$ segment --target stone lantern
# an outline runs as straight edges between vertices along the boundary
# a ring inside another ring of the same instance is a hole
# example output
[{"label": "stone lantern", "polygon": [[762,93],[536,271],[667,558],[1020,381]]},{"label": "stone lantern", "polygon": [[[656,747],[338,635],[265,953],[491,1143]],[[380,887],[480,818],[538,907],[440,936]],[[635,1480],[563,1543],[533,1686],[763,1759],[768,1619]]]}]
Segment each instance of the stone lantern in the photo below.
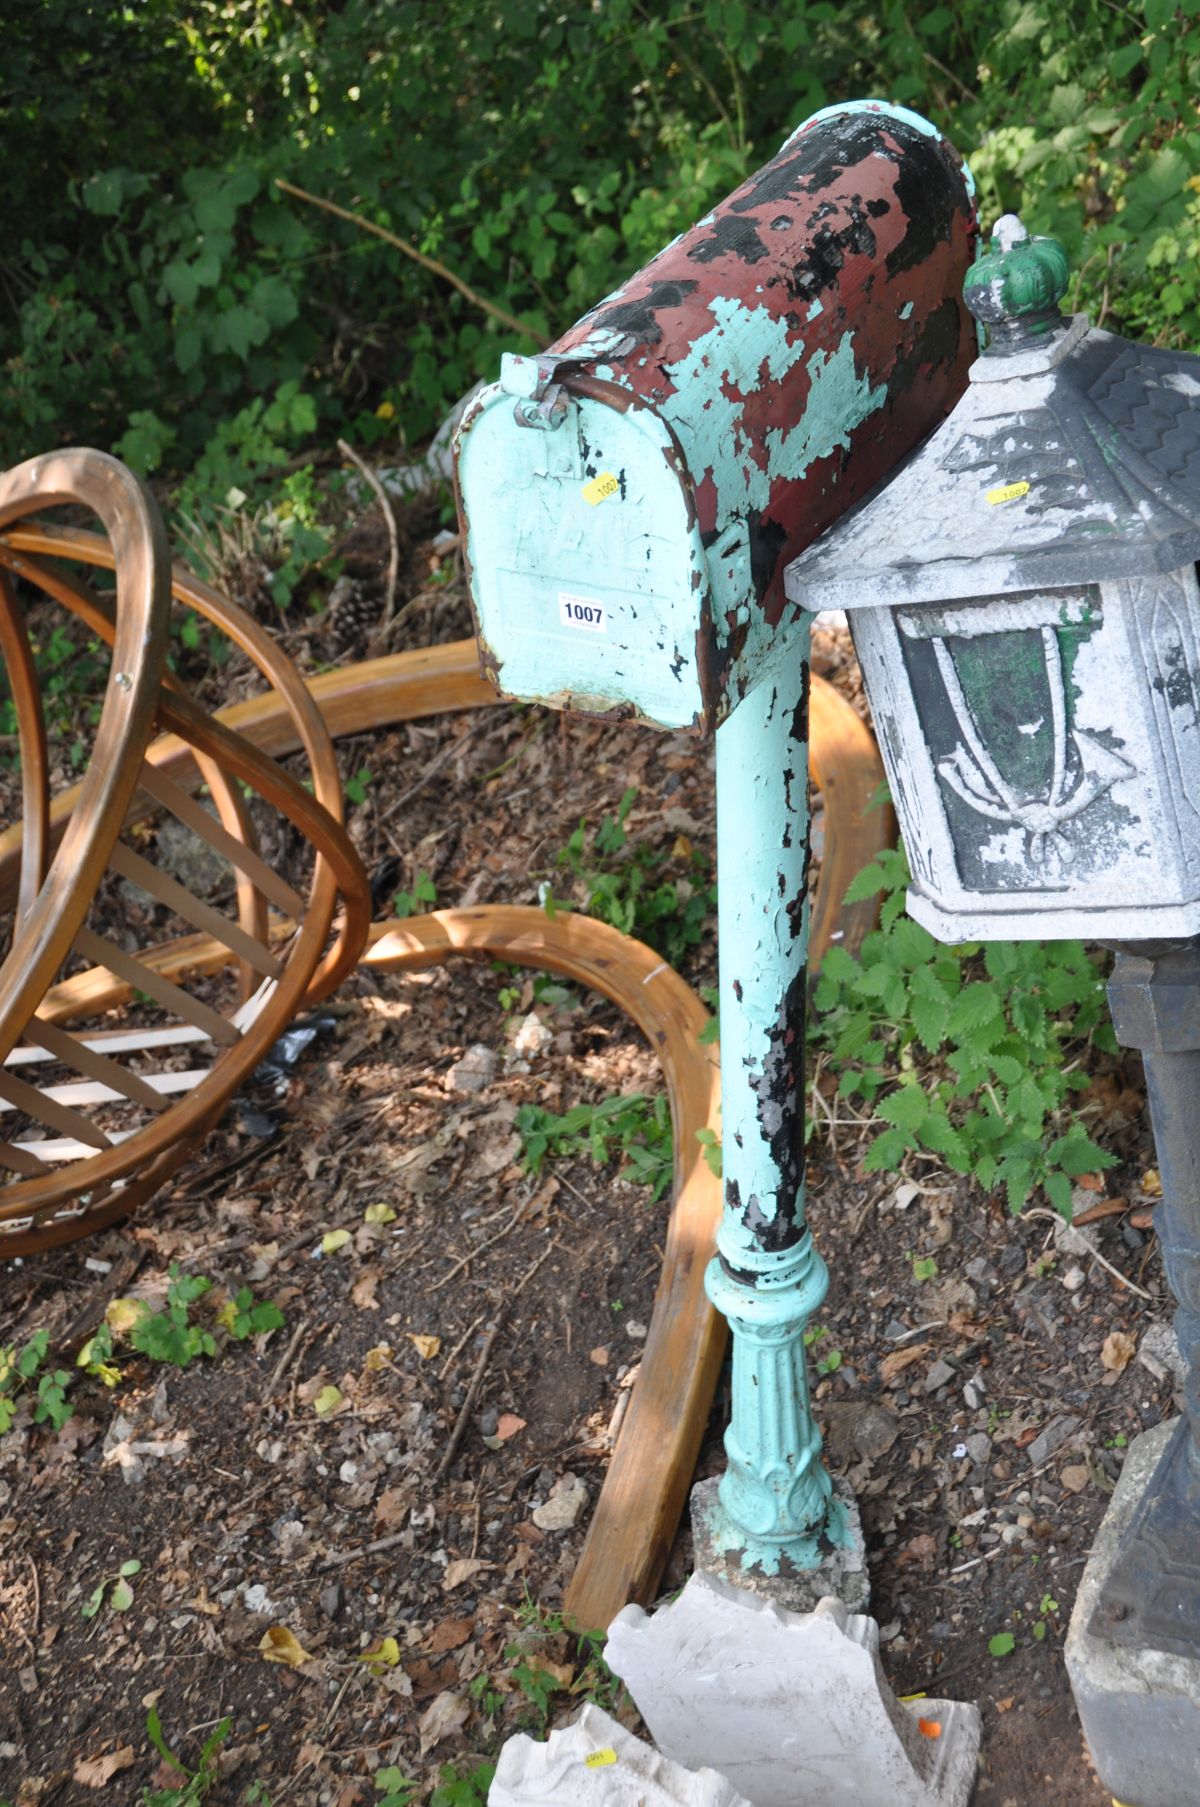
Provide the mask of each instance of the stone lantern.
[{"label": "stone lantern", "polygon": [[966,280],[965,302],[991,335],[960,403],[896,477],[790,565],[787,594],[808,609],[847,608],[913,875],[909,911],[941,939],[1081,937],[1107,940],[1175,938],[1200,932],[1200,598],[1194,564],[1200,551],[1200,358],[1136,345],[1058,313],[1069,272],[1057,241],[1033,238],[1009,215]]},{"label": "stone lantern", "polygon": [[1100,1777],[1118,1798],[1156,1807],[1200,1800],[1200,1148],[1200,718],[1200,357],[1132,343],[1058,312],[1069,274],[1062,247],[1005,216],[966,280],[965,301],[990,338],[960,403],[891,480],[789,565],[785,591],[807,610],[846,608],[912,870],[909,912],[942,940],[1085,937],[1117,951],[1108,992],[1118,1039],[1143,1051],[1164,1195],[1157,1221],[1185,1370],[1183,1413],[1173,1428],[1136,1440],[1081,1588],[1066,1657]]}]

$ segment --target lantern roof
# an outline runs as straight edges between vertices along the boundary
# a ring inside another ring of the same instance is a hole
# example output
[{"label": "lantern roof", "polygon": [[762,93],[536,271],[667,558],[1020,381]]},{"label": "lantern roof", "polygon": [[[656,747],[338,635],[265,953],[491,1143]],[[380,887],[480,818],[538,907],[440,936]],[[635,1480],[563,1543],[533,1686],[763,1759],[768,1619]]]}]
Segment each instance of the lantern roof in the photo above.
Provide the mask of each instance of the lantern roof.
[{"label": "lantern roof", "polygon": [[1200,357],[1134,343],[1058,312],[1068,275],[1065,255],[1055,239],[1028,238],[1018,219],[1006,215],[994,229],[992,248],[968,273],[964,300],[990,331],[989,349],[971,366],[969,386],[951,414],[900,469],[788,566],[787,595],[810,611],[952,600],[1164,574],[1200,559]]}]

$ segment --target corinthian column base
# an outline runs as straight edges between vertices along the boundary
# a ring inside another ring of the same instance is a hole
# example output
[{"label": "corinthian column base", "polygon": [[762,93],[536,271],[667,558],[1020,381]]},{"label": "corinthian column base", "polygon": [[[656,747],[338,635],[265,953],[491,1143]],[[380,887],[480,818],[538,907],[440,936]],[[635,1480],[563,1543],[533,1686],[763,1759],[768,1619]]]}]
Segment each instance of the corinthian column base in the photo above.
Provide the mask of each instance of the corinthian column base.
[{"label": "corinthian column base", "polygon": [[820,1600],[831,1596],[841,1601],[851,1613],[864,1613],[869,1602],[870,1586],[860,1512],[853,1493],[843,1478],[834,1477],[827,1514],[823,1522],[807,1534],[789,1536],[786,1540],[757,1538],[734,1523],[721,1503],[719,1477],[696,1483],[690,1500],[695,1572],[716,1578],[794,1612],[811,1612]]}]

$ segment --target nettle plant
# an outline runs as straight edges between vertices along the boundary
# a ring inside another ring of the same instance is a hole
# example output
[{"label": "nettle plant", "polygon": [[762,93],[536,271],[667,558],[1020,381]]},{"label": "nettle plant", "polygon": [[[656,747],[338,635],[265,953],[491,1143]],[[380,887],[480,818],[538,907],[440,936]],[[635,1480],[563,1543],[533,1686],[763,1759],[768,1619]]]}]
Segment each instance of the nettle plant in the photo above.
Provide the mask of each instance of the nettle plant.
[{"label": "nettle plant", "polygon": [[846,896],[851,903],[883,893],[879,928],[865,938],[859,959],[835,946],[826,953],[814,997],[813,1039],[839,1077],[838,1097],[865,1101],[880,1124],[863,1162],[866,1172],[896,1171],[912,1155],[930,1155],[990,1191],[1003,1189],[1012,1212],[1020,1211],[1039,1187],[1064,1218],[1071,1215],[1072,1182],[1081,1175],[1115,1165],[1115,1158],[1092,1141],[1072,1102],[1089,1083],[1084,1057],[1089,1047],[1116,1052],[1100,970],[1079,942],[968,943],[946,947],[903,912],[909,868],[903,850],[889,850],[857,876]]}]

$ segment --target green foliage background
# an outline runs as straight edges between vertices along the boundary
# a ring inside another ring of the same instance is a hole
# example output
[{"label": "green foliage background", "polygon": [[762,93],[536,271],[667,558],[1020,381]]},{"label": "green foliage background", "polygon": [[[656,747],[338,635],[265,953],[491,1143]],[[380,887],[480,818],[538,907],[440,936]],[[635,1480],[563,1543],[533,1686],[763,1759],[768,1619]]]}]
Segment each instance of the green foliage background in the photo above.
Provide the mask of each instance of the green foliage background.
[{"label": "green foliage background", "polygon": [[1200,129],[1194,100],[1200,56],[1200,1],[963,0],[923,6],[909,0],[413,0],[125,0],[42,0],[9,10],[0,116],[6,155],[6,236],[0,263],[0,462],[73,441],[115,448],[141,469],[228,477],[227,447],[250,442],[249,473],[282,463],[294,446],[339,431],[420,439],[475,377],[494,373],[502,348],[527,348],[397,251],[277,191],[277,175],[387,224],[544,334],[560,330],[772,153],[798,120],[831,101],[876,93],[920,108],[946,128],[976,170],[985,221],[1007,208],[1066,239],[1078,270],[1072,301],[1133,335],[1192,343],[1200,326]]}]

